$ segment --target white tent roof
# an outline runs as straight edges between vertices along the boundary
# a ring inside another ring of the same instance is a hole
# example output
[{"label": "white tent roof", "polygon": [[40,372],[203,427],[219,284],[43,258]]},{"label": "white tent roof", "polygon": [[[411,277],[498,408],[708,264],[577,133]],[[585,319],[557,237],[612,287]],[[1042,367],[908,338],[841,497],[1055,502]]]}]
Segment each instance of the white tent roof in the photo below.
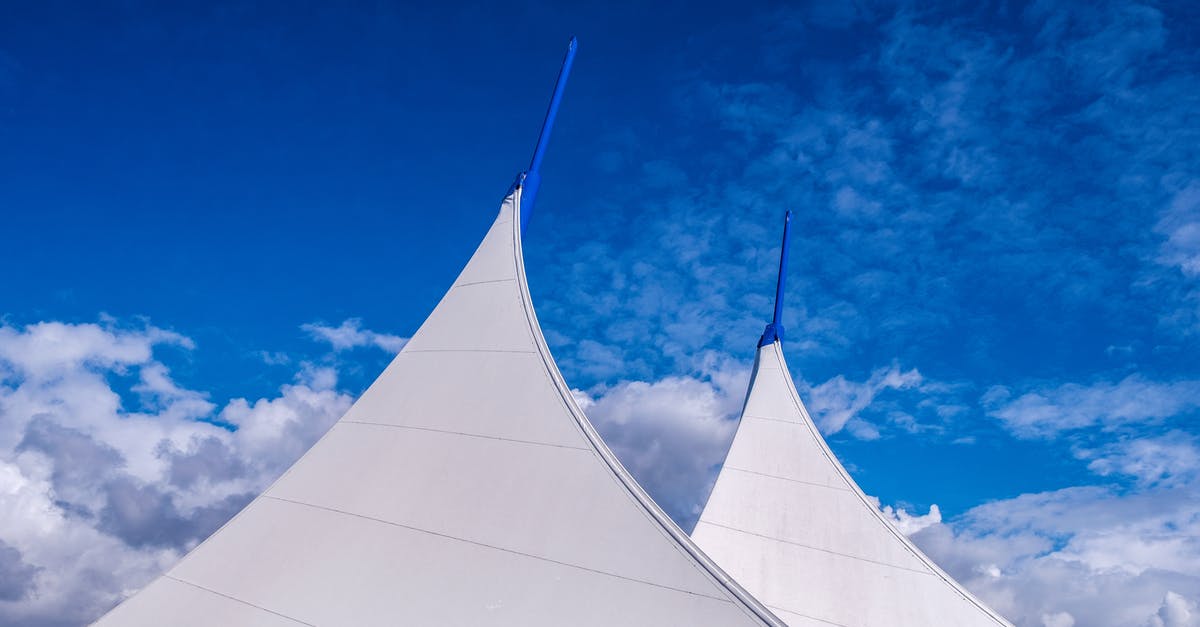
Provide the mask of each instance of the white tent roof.
[{"label": "white tent roof", "polygon": [[726,460],[692,536],[696,543],[736,580],[792,627],[840,625],[846,627],[928,627],[935,624],[962,627],[1010,625],[936,566],[883,516],[840,464],[820,434],[800,401],[777,339],[759,348],[741,421]]},{"label": "white tent roof", "polygon": [[102,626],[277,625],[753,625],[782,624],[713,565],[644,493],[606,447],[574,401],[547,348],[531,304],[521,255],[520,188],[505,199],[495,222],[458,279],[404,349],[339,422],[277,482],[163,576],[100,620]]}]

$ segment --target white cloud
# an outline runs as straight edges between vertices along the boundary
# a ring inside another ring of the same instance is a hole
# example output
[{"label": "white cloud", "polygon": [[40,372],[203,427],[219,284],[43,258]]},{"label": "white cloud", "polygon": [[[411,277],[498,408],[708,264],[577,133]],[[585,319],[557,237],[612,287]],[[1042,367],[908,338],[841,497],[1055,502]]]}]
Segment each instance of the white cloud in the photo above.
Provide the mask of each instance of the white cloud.
[{"label": "white cloud", "polygon": [[1181,298],[1174,310],[1165,311],[1160,317],[1167,327],[1181,329],[1186,333],[1200,330],[1200,275],[1200,179],[1186,178],[1186,184],[1176,183],[1177,176],[1166,176],[1164,185],[1170,195],[1170,201],[1160,213],[1160,218],[1154,230],[1164,238],[1158,249],[1157,262],[1166,266],[1178,268],[1184,279],[1184,284],[1180,291]]},{"label": "white cloud", "polygon": [[1093,427],[1113,428],[1130,423],[1158,423],[1164,419],[1200,408],[1200,381],[1188,380],[1168,383],[1151,381],[1135,373],[1116,383],[1100,382],[1087,386],[1073,383],[1026,393],[1013,400],[1008,388],[994,387],[984,395],[983,400],[991,415],[999,419],[1004,426],[1018,436],[1029,438],[1049,438],[1064,432]]},{"label": "white cloud", "polygon": [[1053,614],[1043,614],[1041,619],[1043,627],[1072,627],[1076,624],[1072,615],[1066,612],[1058,612]]},{"label": "white cloud", "polygon": [[877,428],[858,415],[873,402],[877,395],[886,390],[900,390],[913,388],[921,384],[923,378],[915,368],[903,372],[897,365],[875,369],[867,380],[862,382],[850,381],[840,375],[808,389],[806,405],[823,433],[827,435],[836,433],[847,427],[856,437],[863,439],[873,439],[880,437]]},{"label": "white cloud", "polygon": [[1095,449],[1080,450],[1076,455],[1089,461],[1088,468],[1101,476],[1122,475],[1134,477],[1140,485],[1155,485],[1189,483],[1195,480],[1200,472],[1200,450],[1194,437],[1181,431],[1174,431],[1161,436],[1129,438]]},{"label": "white cloud", "polygon": [[1200,278],[1200,180],[1193,180],[1174,194],[1155,229],[1166,238],[1161,245],[1159,261],[1165,264],[1178,266],[1185,275]]},{"label": "white cloud", "polygon": [[1148,620],[1147,627],[1200,627],[1200,607],[1194,600],[1190,600],[1170,590],[1165,596],[1158,612]]},{"label": "white cloud", "polygon": [[[178,334],[148,325],[128,329],[106,319],[99,324],[40,323],[20,328],[0,324],[0,579],[0,624],[65,625],[86,623],[174,563],[182,553],[213,531],[277,476],[347,409],[352,398],[336,390],[336,372],[305,363],[294,382],[281,387],[276,396],[254,400],[234,399],[218,407],[205,393],[179,385],[157,353],[165,347],[190,350],[193,342]],[[214,419],[237,427],[231,430],[209,423]],[[113,388],[118,383],[129,392],[123,395]]]},{"label": "white cloud", "polygon": [[125,331],[93,324],[81,324],[75,325],[58,322],[42,322],[19,329],[7,326],[0,327],[0,357],[16,376],[41,381],[67,374],[83,367],[109,368],[120,372],[125,366],[144,363],[148,360],[153,346],[173,344],[188,348],[193,348],[191,340],[173,332],[150,326],[136,332]]},{"label": "white cloud", "polygon": [[[303,362],[295,379],[269,398],[233,400],[219,404],[177,382],[155,352],[165,347],[188,348],[187,338],[152,327],[125,330],[112,323],[81,325],[48,323],[21,328],[0,327],[0,521],[0,622],[33,625],[84,623],[155,576],[251,498],[315,440],[352,402],[337,390],[337,372],[328,367]],[[1200,496],[1197,492],[1195,439],[1179,431],[1160,436],[1126,439],[1077,451],[1098,474],[1134,476],[1138,488],[1127,492],[1100,486],[1061,489],[982,505],[946,522],[936,504],[923,515],[888,506],[881,510],[954,576],[1022,626],[1053,625],[1194,625],[1200,580]],[[697,357],[698,376],[631,381],[574,392],[611,447],[665,509],[686,526],[695,519],[728,446],[749,374],[737,361],[713,352]],[[838,377],[811,389],[813,400],[845,427],[884,390],[933,388],[918,372],[893,366],[876,370],[864,383]],[[1088,397],[1091,393],[1061,386],[1038,396],[1061,405]],[[58,361],[22,352],[28,346],[51,346]],[[1157,385],[1135,380],[1129,389],[1166,395]],[[130,392],[123,397],[108,382],[114,376],[128,380]],[[1100,386],[1099,396],[1110,401],[1122,384]],[[1012,404],[995,392],[988,396],[1000,411]],[[212,419],[236,426],[234,432],[196,419]],[[1091,399],[1085,405],[1095,411],[1113,404]]]},{"label": "white cloud", "polygon": [[605,441],[640,483],[662,507],[687,529],[697,518],[736,428],[736,419],[749,377],[747,368],[718,368],[704,378],[668,377],[655,382],[625,381],[609,387],[601,386],[589,393],[573,391]]},{"label": "white cloud", "polygon": [[910,536],[925,528],[942,522],[940,508],[935,504],[931,505],[928,513],[924,515],[912,514],[900,507],[884,506],[880,507],[879,499],[870,497],[882,512],[901,533]]},{"label": "white cloud", "polygon": [[[1026,495],[977,507],[947,524],[930,526],[913,538],[967,585],[1021,625],[1033,625],[1067,616],[1081,625],[1192,625],[1200,583],[1200,447],[1195,436],[1181,429],[1200,406],[1200,381],[1158,382],[1134,374],[1118,382],[1048,386],[1016,396],[1006,388],[996,386],[983,395],[983,406],[1007,429],[1021,438],[1061,439],[1096,475],[1113,478],[1125,486],[1084,486]],[[1000,576],[983,576],[988,564],[995,564]]]},{"label": "white cloud", "polygon": [[1187,591],[1186,603],[1195,603],[1200,584],[1200,499],[1195,485],[1126,493],[1103,487],[1080,487],[1026,495],[982,505],[949,522],[930,525],[912,535],[915,542],[951,574],[1020,627],[1042,625],[1046,617],[1059,621],[1064,613],[1080,624],[1098,627],[1145,625],[1160,610],[1167,591]]},{"label": "white cloud", "polygon": [[408,338],[361,329],[361,320],[356,318],[344,320],[337,328],[316,323],[307,323],[301,326],[313,339],[329,343],[335,352],[361,347],[373,346],[391,353],[398,353],[407,342]]},{"label": "white cloud", "polygon": [[586,339],[578,342],[574,347],[574,359],[580,372],[590,377],[602,380],[612,377],[621,377],[625,366],[624,355],[614,347]]},{"label": "white cloud", "polygon": [[881,203],[866,198],[850,185],[843,185],[834,196],[834,206],[842,215],[853,216],[861,214],[874,215],[881,209]]},{"label": "white cloud", "polygon": [[0,540],[0,601],[18,601],[28,596],[34,587],[34,578],[37,574],[39,569],[25,562],[22,555],[17,550]]},{"label": "white cloud", "polygon": [[[623,381],[611,386],[599,385],[589,391],[571,390],[574,396],[609,446],[656,501],[685,529],[695,523],[735,432],[750,373],[744,365],[720,353],[707,352],[696,359],[698,375],[690,377],[667,377],[653,382]],[[858,438],[878,437],[875,425],[856,417],[882,390],[914,388],[923,382],[916,369],[904,371],[895,365],[876,369],[867,381],[859,383],[837,377],[804,393],[807,407],[813,407],[812,396],[827,415],[835,416]],[[928,514],[916,515],[899,508],[885,507],[881,509],[906,534],[942,521],[938,505],[932,505]]]},{"label": "white cloud", "polygon": [[[206,395],[178,384],[154,353],[161,346],[190,347],[186,338],[152,327],[131,330],[109,325],[43,324],[22,328],[0,327],[0,530],[0,568],[9,574],[0,599],[0,618],[23,624],[83,622],[154,576],[238,508],[305,449],[351,402],[336,390],[336,371],[304,362],[295,382],[281,388],[277,397],[213,404]],[[1097,473],[1135,476],[1146,491],[1123,494],[1104,488],[1077,488],[1021,497],[975,508],[960,520],[944,523],[936,505],[922,516],[887,506],[882,511],[963,581],[1021,624],[1140,624],[1187,625],[1196,599],[1174,591],[1195,589],[1200,553],[1195,491],[1196,445],[1187,434],[1172,433],[1156,438],[1133,438],[1078,451]],[[695,517],[732,435],[748,372],[729,360],[710,353],[700,360],[702,376],[622,383],[575,393],[613,449],[665,508],[686,524]],[[1138,416],[1167,416],[1190,401],[1167,397],[1187,389],[1130,378],[1118,384],[1060,387],[1008,401],[1003,390],[987,395],[1001,419],[1035,408],[1039,416],[1069,414],[1053,428],[1128,420],[1129,394],[1151,402]],[[848,428],[881,391],[929,387],[916,370],[877,368],[864,383],[837,377],[811,389],[811,404],[828,423]],[[122,399],[105,378],[115,375],[130,379],[132,396]],[[1129,607],[1096,610],[1097,593]],[[238,427],[232,432],[195,419],[207,416]],[[26,353],[45,346],[54,359]]]}]

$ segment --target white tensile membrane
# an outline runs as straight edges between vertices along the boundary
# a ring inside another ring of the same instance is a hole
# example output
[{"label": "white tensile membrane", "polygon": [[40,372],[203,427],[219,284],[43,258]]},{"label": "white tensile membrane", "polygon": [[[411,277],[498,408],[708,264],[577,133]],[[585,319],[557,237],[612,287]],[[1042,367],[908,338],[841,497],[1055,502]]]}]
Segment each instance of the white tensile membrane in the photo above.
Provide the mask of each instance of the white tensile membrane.
[{"label": "white tensile membrane", "polygon": [[777,339],[760,347],[739,426],[724,464],[691,538],[736,581],[791,627],[843,626],[848,627],[1012,626],[936,566],[883,516],[838,462],[800,401]]},{"label": "white tensile membrane", "polygon": [[706,558],[635,483],[598,436],[573,399],[546,346],[531,303],[523,265],[519,214],[521,191],[518,187],[504,201],[497,219],[456,282],[398,356],[333,428],[271,487],[168,572],[98,621],[102,626],[281,625],[554,625],[782,625]]}]

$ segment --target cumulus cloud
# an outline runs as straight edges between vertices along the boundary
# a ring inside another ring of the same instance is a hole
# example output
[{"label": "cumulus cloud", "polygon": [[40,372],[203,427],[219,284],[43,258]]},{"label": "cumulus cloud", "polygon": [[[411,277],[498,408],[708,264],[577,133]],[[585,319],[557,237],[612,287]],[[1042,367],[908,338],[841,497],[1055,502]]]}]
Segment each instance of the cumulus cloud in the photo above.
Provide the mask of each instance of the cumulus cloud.
[{"label": "cumulus cloud", "polygon": [[[349,405],[352,398],[337,390],[337,371],[328,366],[302,361],[295,379],[271,397],[214,402],[210,395],[178,383],[160,354],[165,350],[194,350],[192,342],[182,335],[147,325],[130,328],[109,321],[88,325],[49,323],[0,329],[0,522],[0,541],[12,550],[0,551],[0,567],[12,575],[0,603],[0,620],[32,625],[83,624],[151,579],[235,513],[317,439]],[[712,351],[695,356],[696,374],[649,381],[621,381],[574,392],[603,436],[646,489],[686,528],[696,519],[731,440],[749,376],[749,365]],[[917,372],[880,368],[865,384],[836,380],[820,389],[840,391],[843,411],[862,411],[879,390],[901,388],[920,381]],[[899,511],[890,513],[906,530],[934,522],[941,516],[936,506],[922,517]],[[383,336],[343,323],[360,338]],[[51,357],[26,352],[50,346]],[[347,345],[329,341],[334,350]]]},{"label": "cumulus cloud", "polygon": [[608,445],[652,497],[685,529],[693,525],[698,516],[732,439],[749,375],[749,368],[727,367],[700,377],[668,377],[654,382],[624,381],[611,386],[600,386],[587,392],[573,391],[588,416]]},{"label": "cumulus cloud", "polygon": [[[0,618],[22,624],[77,624],[86,621],[157,574],[227,518],[298,455],[350,404],[349,396],[336,391],[336,371],[309,363],[272,398],[231,400],[220,406],[171,379],[169,368],[155,357],[157,331],[99,326],[116,344],[146,342],[148,349],[114,361],[102,342],[93,351],[63,351],[71,367],[41,365],[36,371],[54,374],[34,377],[10,360],[0,361],[6,373],[0,392],[1,435],[8,444],[0,459],[0,573],[11,573],[0,593]],[[1097,486],[1062,489],[989,503],[947,522],[936,504],[925,515],[886,505],[880,509],[949,571],[1019,624],[1184,625],[1192,619],[1200,558],[1194,439],[1178,431],[1156,439],[1123,441],[1079,451],[1097,473],[1138,477],[1139,491]],[[573,391],[607,441],[653,496],[684,526],[695,520],[731,438],[749,374],[746,366],[713,352],[697,360],[703,367],[695,376],[624,382]],[[880,367],[862,384],[837,379],[822,389],[838,391],[836,407],[865,409],[879,391],[933,386],[915,371]],[[135,383],[124,397],[106,383],[117,370]],[[3,338],[16,338],[48,327],[4,328]],[[56,329],[61,341],[69,343],[70,325]],[[128,432],[121,425],[133,421],[138,428]],[[153,394],[132,391],[144,384]]]},{"label": "cumulus cloud", "polygon": [[[575,397],[607,443],[648,492],[684,528],[690,527],[699,515],[734,434],[751,373],[748,365],[716,352],[708,352],[696,361],[701,365],[693,376],[669,376],[653,381],[622,381],[615,384],[600,384],[588,390],[572,390]],[[856,438],[871,439],[879,436],[878,427],[860,415],[872,409],[878,395],[886,390],[914,390],[923,399],[929,395],[918,388],[924,383],[936,394],[940,384],[924,381],[917,369],[904,370],[894,365],[875,369],[867,381],[855,382],[840,376],[813,387],[798,381],[805,402],[819,424],[837,422],[839,428],[825,431],[835,433],[844,426]],[[935,503],[927,514],[917,515],[899,508],[883,507],[884,513],[907,534],[941,521],[941,511]],[[904,423],[894,413],[887,418],[894,423]]]},{"label": "cumulus cloud", "polygon": [[[1128,625],[1189,624],[1197,598],[1191,591],[1200,589],[1200,488],[1196,480],[1199,460],[1194,438],[1178,430],[1158,436],[1130,437],[1076,452],[1098,476],[1132,477],[1134,489],[1110,485],[1077,486],[992,501],[946,521],[936,504],[922,515],[894,505],[876,505],[901,530],[972,591],[1022,627],[1045,625],[1089,625],[1112,627]],[[744,370],[723,384],[714,382],[721,377],[666,378],[657,382],[626,382],[575,394],[626,465],[678,521],[693,522],[729,441],[745,375]],[[868,381],[849,386],[844,379],[833,382],[827,389],[855,388],[836,397],[861,401],[873,391],[932,385],[915,372],[892,367],[877,369]]]},{"label": "cumulus cloud", "polygon": [[1001,425],[1018,437],[1052,440],[1066,447],[1096,475],[1113,483],[1072,487],[1024,495],[979,506],[950,521],[926,527],[914,534],[914,540],[963,582],[1020,625],[1073,624],[1106,626],[1192,624],[1200,581],[1200,446],[1188,428],[1200,405],[1200,383],[1190,380],[1163,382],[1133,374],[1121,380],[1034,386],[1034,390],[1016,394],[1004,387],[993,387],[982,397],[982,405]]},{"label": "cumulus cloud", "polygon": [[84,367],[96,367],[122,371],[125,366],[147,363],[153,346],[172,344],[193,348],[191,340],[171,331],[149,326],[136,333],[112,332],[111,328],[95,324],[69,324],[58,322],[41,322],[22,329],[5,326],[0,327],[0,358],[14,375],[37,381],[45,381],[57,376],[65,376]]},{"label": "cumulus cloud", "polygon": [[[1195,591],[1200,588],[1200,495],[1195,484],[1130,493],[1102,486],[1068,488],[993,502],[972,509],[952,521],[928,525],[912,535],[914,541],[952,575],[1019,626],[1034,626],[1072,620],[1077,624],[1098,627],[1155,624],[1155,617],[1195,603]],[[1168,594],[1170,607],[1164,611],[1164,594]]]},{"label": "cumulus cloud", "polygon": [[1053,614],[1043,614],[1041,619],[1043,627],[1073,627],[1076,623],[1072,615],[1066,612],[1058,612]]},{"label": "cumulus cloud", "polygon": [[1158,612],[1149,619],[1146,627],[1200,627],[1200,604],[1172,591],[1166,594]]},{"label": "cumulus cloud", "polygon": [[37,568],[25,562],[19,551],[0,540],[0,601],[22,601],[34,588],[34,576],[39,572]]},{"label": "cumulus cloud", "polygon": [[942,522],[941,511],[937,504],[931,505],[928,513],[923,515],[913,514],[900,507],[886,506],[881,507],[878,498],[871,497],[875,504],[890,521],[901,533],[910,536],[925,528]]},{"label": "cumulus cloud", "polygon": [[408,338],[363,329],[361,319],[351,318],[334,327],[316,323],[307,323],[301,326],[302,330],[308,333],[312,339],[329,343],[335,352],[361,347],[376,347],[391,353],[398,353],[407,342]]},{"label": "cumulus cloud", "polygon": [[146,324],[129,328],[107,318],[98,324],[37,323],[20,328],[0,324],[0,624],[75,625],[87,623],[125,596],[144,585],[227,520],[303,452],[348,408],[352,397],[337,390],[337,374],[329,368],[307,364],[273,396],[254,400],[236,398],[219,405],[203,392],[178,384],[162,356],[163,350],[194,350],[193,342],[183,335]]}]

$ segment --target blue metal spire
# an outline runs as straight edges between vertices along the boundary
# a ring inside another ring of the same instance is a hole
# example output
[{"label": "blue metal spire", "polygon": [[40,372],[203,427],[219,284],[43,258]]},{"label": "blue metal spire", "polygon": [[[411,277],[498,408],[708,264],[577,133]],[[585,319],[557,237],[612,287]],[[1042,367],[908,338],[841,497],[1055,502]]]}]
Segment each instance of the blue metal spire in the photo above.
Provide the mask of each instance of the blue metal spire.
[{"label": "blue metal spire", "polygon": [[781,249],[781,253],[774,308],[773,320],[766,327],[758,345],[760,347],[782,340],[784,336],[784,329],[781,322],[787,265],[790,245],[790,225],[792,213],[789,209],[785,215]]},{"label": "blue metal spire", "polygon": [[533,210],[540,184],[540,168],[549,140],[577,49],[577,39],[572,36],[560,70],[549,106],[541,129],[536,147],[528,169],[522,176],[521,227],[523,231]]}]

